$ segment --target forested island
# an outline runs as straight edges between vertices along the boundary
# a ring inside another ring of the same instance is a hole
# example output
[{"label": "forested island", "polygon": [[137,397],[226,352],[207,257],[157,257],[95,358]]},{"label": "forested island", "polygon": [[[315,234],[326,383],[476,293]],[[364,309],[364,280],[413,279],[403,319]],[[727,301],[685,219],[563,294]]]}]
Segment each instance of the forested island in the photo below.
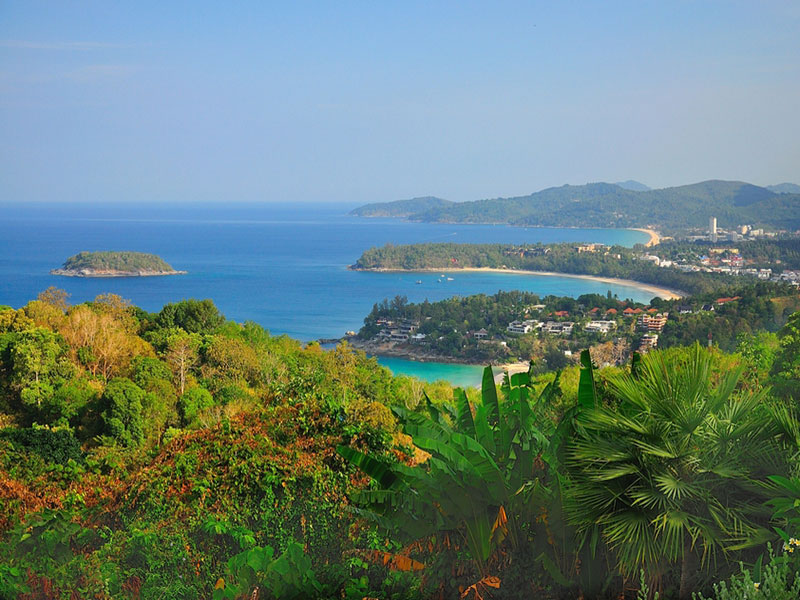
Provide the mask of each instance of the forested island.
[{"label": "forested island", "polygon": [[688,185],[659,189],[636,190],[609,183],[593,183],[549,188],[524,196],[488,199],[455,203],[437,199],[434,205],[416,199],[366,205],[353,210],[352,214],[364,216],[374,215],[403,217],[414,221],[458,223],[499,223],[522,226],[637,228],[645,228],[655,223],[664,232],[681,232],[694,228],[706,228],[710,216],[716,217],[721,227],[735,227],[746,224],[791,230],[800,229],[800,197],[795,187],[783,185],[774,190],[743,182],[711,180]]},{"label": "forested island", "polygon": [[186,271],[179,271],[175,269],[161,258],[153,254],[127,251],[100,251],[98,252],[81,252],[67,259],[61,268],[52,270],[51,274],[63,276],[86,277],[120,277],[173,275],[186,274]]},{"label": "forested island", "polygon": [[[800,444],[796,405],[800,392],[800,313],[793,313],[778,332],[740,336],[731,352],[695,345],[632,355],[628,364],[598,369],[602,354],[581,351],[580,362],[555,373],[518,373],[496,386],[490,369],[484,373],[482,390],[458,390],[392,375],[372,359],[344,344],[330,351],[225,319],[210,300],[184,300],[150,314],[111,294],[71,307],[66,294],[52,288],[20,308],[0,307],[0,597],[21,600],[33,598],[163,598],[361,600],[493,599],[646,598],[657,588],[664,599],[683,599],[796,598],[800,587],[797,533],[800,529],[800,483],[795,466]],[[534,298],[497,298],[504,310]],[[614,298],[581,298],[584,304],[614,303]]]}]

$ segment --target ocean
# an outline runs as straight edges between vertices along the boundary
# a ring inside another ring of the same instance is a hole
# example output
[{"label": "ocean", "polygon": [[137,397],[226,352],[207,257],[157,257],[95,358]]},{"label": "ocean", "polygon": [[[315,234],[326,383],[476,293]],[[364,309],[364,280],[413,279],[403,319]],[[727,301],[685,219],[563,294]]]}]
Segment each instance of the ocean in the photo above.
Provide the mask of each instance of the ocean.
[{"label": "ocean", "polygon": [[[164,304],[187,298],[211,298],[229,319],[256,321],[274,334],[285,334],[303,341],[340,336],[347,330],[358,330],[374,303],[400,294],[412,302],[515,289],[547,294],[578,296],[585,293],[616,293],[620,297],[647,302],[653,295],[634,287],[573,278],[474,272],[448,274],[452,281],[439,282],[438,274],[354,272],[347,269],[367,248],[392,243],[453,242],[457,243],[592,242],[630,246],[647,241],[647,235],[639,231],[606,229],[523,228],[495,225],[422,224],[390,219],[367,219],[348,216],[351,206],[332,204],[279,204],[147,205],[32,204],[0,203],[0,305],[21,306],[51,285],[67,290],[73,303],[83,302],[103,293],[116,293],[149,311],[158,311]],[[83,250],[130,250],[158,254],[175,268],[189,272],[184,276],[102,279],[66,278],[48,274],[67,258]],[[413,361],[387,359],[383,362],[395,372],[429,378],[445,378],[465,386],[472,376],[460,365],[423,366]],[[478,382],[481,370],[473,368]]]}]

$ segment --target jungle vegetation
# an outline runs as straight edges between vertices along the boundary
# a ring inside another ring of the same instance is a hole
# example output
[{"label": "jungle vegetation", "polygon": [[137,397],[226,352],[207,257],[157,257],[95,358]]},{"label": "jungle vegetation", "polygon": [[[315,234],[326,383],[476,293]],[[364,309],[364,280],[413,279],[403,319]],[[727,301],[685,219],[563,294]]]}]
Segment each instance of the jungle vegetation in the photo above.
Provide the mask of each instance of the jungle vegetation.
[{"label": "jungle vegetation", "polygon": [[149,314],[112,295],[71,307],[65,294],[51,289],[21,308],[0,308],[0,597],[7,598],[577,598],[629,598],[657,591],[661,598],[687,598],[692,591],[718,598],[746,598],[758,584],[783,599],[796,588],[800,493],[797,404],[800,393],[800,312],[772,339],[744,337],[736,354],[696,346],[653,352],[619,368],[596,369],[586,351],[579,366],[541,375],[520,372],[496,385],[491,368],[485,371],[481,390],[459,390],[396,377],[347,345],[328,351],[225,319],[211,301],[186,300]]}]

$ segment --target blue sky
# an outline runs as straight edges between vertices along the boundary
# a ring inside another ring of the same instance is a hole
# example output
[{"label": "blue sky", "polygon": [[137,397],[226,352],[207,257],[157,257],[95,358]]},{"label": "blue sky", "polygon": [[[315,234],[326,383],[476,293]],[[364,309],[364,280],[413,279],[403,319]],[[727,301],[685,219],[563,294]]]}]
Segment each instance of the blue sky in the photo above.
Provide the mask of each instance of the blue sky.
[{"label": "blue sky", "polygon": [[800,4],[788,1],[582,2],[294,2],[21,2],[2,0],[0,4],[0,201],[181,202],[236,201],[331,201],[361,203],[432,194],[454,200],[526,194],[549,186],[634,178],[656,188],[715,178],[743,180],[762,185],[800,179]]}]

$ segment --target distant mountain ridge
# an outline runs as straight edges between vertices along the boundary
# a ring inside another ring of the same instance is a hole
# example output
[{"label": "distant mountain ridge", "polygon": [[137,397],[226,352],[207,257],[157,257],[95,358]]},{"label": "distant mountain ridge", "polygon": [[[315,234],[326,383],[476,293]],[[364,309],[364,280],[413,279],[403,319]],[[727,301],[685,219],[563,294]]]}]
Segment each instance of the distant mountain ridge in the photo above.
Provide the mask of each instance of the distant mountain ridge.
[{"label": "distant mountain ridge", "polygon": [[753,224],[786,229],[800,229],[800,194],[780,193],[744,182],[734,181],[711,180],[683,186],[638,191],[607,183],[591,183],[583,185],[567,185],[545,189],[526,196],[488,199],[457,203],[436,199],[433,207],[423,208],[425,198],[369,205],[355,210],[350,214],[366,216],[362,213],[380,206],[380,213],[373,216],[394,216],[424,222],[477,223],[499,223],[523,226],[588,227],[628,228],[655,225],[666,231],[706,226],[711,215],[717,218],[720,227],[734,227],[741,224]]},{"label": "distant mountain ridge", "polygon": [[648,186],[640,182],[633,180],[625,180],[627,181],[617,182],[614,184],[627,190],[637,191],[648,191],[652,189]]},{"label": "distant mountain ridge", "polygon": [[777,193],[781,193],[800,194],[800,185],[795,184],[786,182],[787,183],[783,183],[774,185],[766,186],[770,191]]}]

